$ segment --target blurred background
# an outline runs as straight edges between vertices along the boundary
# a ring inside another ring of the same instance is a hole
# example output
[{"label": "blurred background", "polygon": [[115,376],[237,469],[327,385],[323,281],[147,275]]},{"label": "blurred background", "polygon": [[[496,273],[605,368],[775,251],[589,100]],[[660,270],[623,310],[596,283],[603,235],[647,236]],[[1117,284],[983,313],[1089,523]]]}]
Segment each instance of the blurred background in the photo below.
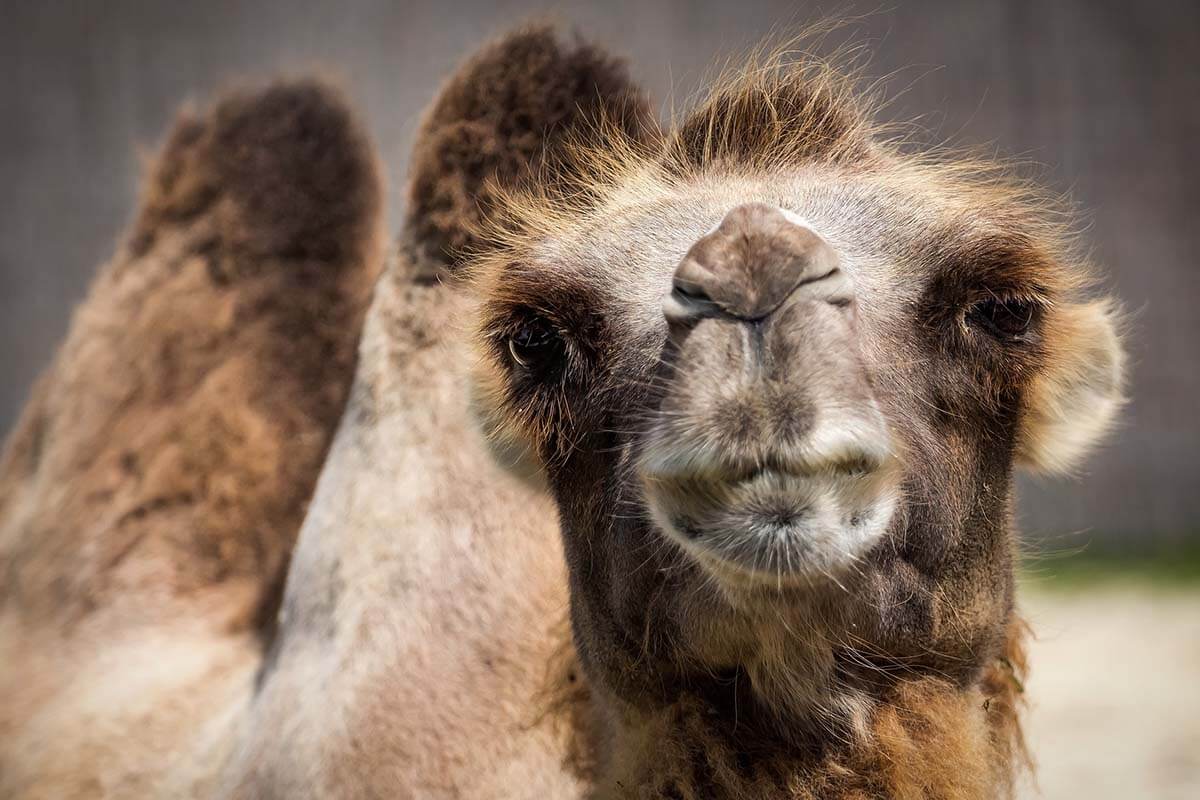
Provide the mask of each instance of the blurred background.
[{"label": "blurred background", "polygon": [[[1035,647],[1031,735],[1046,797],[1200,798],[1200,369],[1200,188],[1200,4],[1192,0],[1008,0],[899,0],[870,10],[851,30],[872,51],[869,76],[892,75],[891,119],[917,120],[935,136],[983,146],[1043,165],[1046,182],[1070,193],[1086,212],[1095,259],[1132,314],[1130,405],[1115,436],[1074,480],[1023,480],[1020,518],[1030,552],[1024,605],[1041,639]],[[604,4],[516,2],[317,2],[216,0],[203,3],[0,2],[0,433],[10,429],[36,375],[48,363],[97,265],[106,259],[133,212],[142,154],[154,148],[179,106],[241,78],[318,70],[341,81],[364,116],[386,163],[393,221],[399,218],[401,190],[417,116],[451,66],[488,36],[535,14],[551,14],[623,56],[665,111],[686,103],[716,60],[841,8],[837,5],[741,0],[610,0]]]}]

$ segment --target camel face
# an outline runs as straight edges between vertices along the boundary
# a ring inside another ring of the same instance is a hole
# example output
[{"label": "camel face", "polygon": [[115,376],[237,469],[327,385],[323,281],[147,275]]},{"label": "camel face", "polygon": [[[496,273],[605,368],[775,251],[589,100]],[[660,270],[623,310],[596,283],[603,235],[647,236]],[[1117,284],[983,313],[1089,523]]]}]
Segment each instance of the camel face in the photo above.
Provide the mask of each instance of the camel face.
[{"label": "camel face", "polygon": [[831,76],[801,68],[746,73],[651,147],[624,144],[614,133],[577,157],[583,178],[566,192],[514,191],[501,210],[504,231],[470,269],[481,300],[479,390],[487,426],[523,440],[539,456],[560,510],[571,580],[576,637],[585,667],[631,703],[743,673],[767,704],[823,706],[886,662],[969,680],[1000,653],[1012,610],[1011,483],[1016,463],[1051,469],[1069,463],[1103,429],[1118,402],[1121,359],[1109,305],[1084,294],[1086,278],[1049,204],[993,165],[911,156],[875,141],[860,111]]}]

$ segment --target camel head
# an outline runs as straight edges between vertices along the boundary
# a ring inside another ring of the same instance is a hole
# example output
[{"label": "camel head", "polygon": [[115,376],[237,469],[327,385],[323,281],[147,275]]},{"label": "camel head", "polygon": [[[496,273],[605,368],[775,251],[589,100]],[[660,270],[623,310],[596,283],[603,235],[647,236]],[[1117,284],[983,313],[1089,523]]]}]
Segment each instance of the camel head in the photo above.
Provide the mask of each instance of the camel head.
[{"label": "camel head", "polygon": [[[1013,607],[1013,478],[1015,468],[1067,470],[1106,428],[1120,403],[1122,358],[1112,302],[1097,295],[1058,204],[998,164],[899,143],[879,125],[851,79],[816,61],[772,56],[714,84],[705,100],[666,130],[651,122],[645,99],[615,65],[582,46],[554,44],[548,31],[527,31],[494,44],[460,70],[429,117],[473,104],[457,146],[477,149],[429,167],[443,196],[477,197],[482,223],[443,238],[450,260],[478,296],[474,390],[479,419],[495,439],[531,455],[557,501],[569,569],[575,642],[590,680],[631,709],[666,703],[684,692],[740,707],[741,719],[852,721],[873,688],[903,674],[934,674],[967,686],[1002,655]],[[553,120],[522,107],[525,96],[552,98]],[[580,51],[604,63],[602,79],[578,69]],[[529,86],[528,76],[574,93]]]}]

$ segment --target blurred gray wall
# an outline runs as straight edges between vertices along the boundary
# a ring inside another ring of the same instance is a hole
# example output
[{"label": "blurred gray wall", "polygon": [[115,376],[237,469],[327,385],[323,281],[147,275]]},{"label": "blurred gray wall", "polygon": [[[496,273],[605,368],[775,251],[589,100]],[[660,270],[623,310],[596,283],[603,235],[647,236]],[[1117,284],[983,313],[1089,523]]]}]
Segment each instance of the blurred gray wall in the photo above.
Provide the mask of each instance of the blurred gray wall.
[{"label": "blurred gray wall", "polygon": [[[490,34],[540,11],[552,13],[631,59],[635,72],[666,106],[685,100],[715,59],[830,10],[829,6],[745,0],[621,0],[599,4],[471,0],[467,2],[264,2],[144,3],[111,0],[90,3],[0,2],[0,432],[9,429],[35,376],[48,362],[96,266],[108,257],[134,206],[141,153],[157,144],[182,100],[202,98],[234,78],[316,68],[342,79],[367,120],[387,165],[394,222],[415,117],[456,60]],[[1113,443],[1090,462],[1080,482],[1026,482],[1022,516],[1025,529],[1069,548],[1091,534],[1142,546],[1200,535],[1200,372],[1197,368],[1200,315],[1200,2],[1090,0],[983,2],[959,0],[898,0],[857,27],[873,50],[872,75],[898,73],[891,86],[906,90],[887,113],[898,118],[917,118],[938,133],[1044,163],[1055,187],[1070,190],[1089,213],[1096,260],[1111,271],[1113,286],[1134,312],[1132,404]]]}]

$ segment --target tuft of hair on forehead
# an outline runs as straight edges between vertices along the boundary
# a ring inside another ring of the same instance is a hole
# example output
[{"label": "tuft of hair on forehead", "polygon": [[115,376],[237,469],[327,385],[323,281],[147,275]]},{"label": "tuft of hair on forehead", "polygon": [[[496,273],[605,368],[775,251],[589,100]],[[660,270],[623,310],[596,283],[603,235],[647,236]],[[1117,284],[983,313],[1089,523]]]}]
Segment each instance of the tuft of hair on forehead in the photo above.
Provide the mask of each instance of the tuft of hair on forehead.
[{"label": "tuft of hair on forehead", "polygon": [[862,167],[871,161],[884,128],[873,120],[880,101],[875,90],[861,88],[862,50],[849,47],[836,48],[831,56],[823,57],[816,53],[833,24],[809,29],[782,42],[760,44],[737,66],[727,66],[709,86],[699,103],[686,114],[665,143],[664,166],[672,173],[687,177],[699,172],[726,169],[737,171],[767,169],[817,162]]}]

